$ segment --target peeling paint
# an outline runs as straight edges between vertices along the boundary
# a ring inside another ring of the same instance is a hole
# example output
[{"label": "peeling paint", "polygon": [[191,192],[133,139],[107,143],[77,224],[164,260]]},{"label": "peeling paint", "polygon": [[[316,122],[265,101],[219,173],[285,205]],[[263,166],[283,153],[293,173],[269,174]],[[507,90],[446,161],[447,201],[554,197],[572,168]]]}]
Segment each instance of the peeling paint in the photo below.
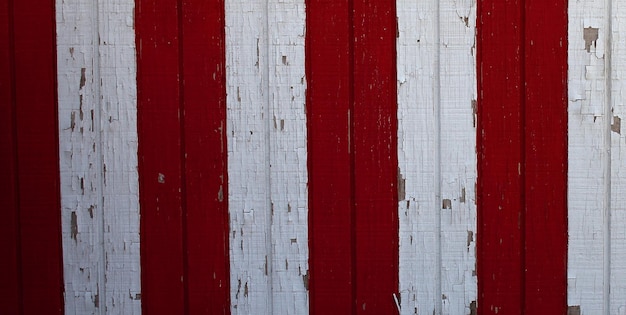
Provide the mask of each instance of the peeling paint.
[{"label": "peeling paint", "polygon": [[585,42],[585,49],[588,53],[591,52],[591,46],[596,47],[596,44],[599,37],[599,30],[600,29],[596,28],[589,27],[584,29],[583,33],[583,37]]},{"label": "peeling paint", "polygon": [[621,134],[621,118],[617,116],[613,116],[613,122],[611,125],[611,131],[617,133],[617,134]]}]

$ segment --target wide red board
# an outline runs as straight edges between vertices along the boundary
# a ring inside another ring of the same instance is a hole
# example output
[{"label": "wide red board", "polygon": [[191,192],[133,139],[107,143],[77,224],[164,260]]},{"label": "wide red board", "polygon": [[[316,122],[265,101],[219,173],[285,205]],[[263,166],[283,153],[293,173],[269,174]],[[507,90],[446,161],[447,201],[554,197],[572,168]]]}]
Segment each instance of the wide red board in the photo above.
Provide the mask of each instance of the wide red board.
[{"label": "wide red board", "polygon": [[480,314],[566,314],[567,195],[567,1],[561,0],[555,2],[535,0],[514,1],[484,0],[479,2],[477,26],[479,95],[478,106],[478,221],[478,308]]},{"label": "wide red board", "polygon": [[230,312],[228,241],[227,179],[225,79],[224,26],[224,1],[173,0],[169,1],[153,1],[138,2],[136,9],[139,159],[141,224],[142,310],[151,314],[226,314]]},{"label": "wide red board", "polygon": [[310,0],[306,2],[307,12],[306,64],[307,90],[309,197],[310,289],[310,309],[312,314],[391,314],[397,312],[393,297],[398,290],[397,132],[396,70],[395,57],[396,24],[395,1],[334,1]]}]

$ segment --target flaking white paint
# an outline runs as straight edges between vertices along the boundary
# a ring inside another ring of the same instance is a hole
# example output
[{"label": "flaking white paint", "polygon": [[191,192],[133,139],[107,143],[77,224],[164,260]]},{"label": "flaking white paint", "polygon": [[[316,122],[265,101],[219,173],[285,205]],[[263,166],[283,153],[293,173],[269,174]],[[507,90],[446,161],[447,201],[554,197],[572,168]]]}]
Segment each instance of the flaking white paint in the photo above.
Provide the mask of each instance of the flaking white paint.
[{"label": "flaking white paint", "polygon": [[626,73],[626,43],[623,38],[626,27],[623,17],[626,13],[626,8],[617,1],[603,0],[569,1],[569,75],[568,79],[569,99],[569,150],[568,199],[569,210],[568,287],[568,305],[580,307],[581,314],[626,314],[626,284],[626,233],[624,229],[626,214],[624,191],[626,187],[626,178],[622,175],[626,170],[626,140],[621,129],[621,119],[626,113],[624,102],[626,97],[624,77]]},{"label": "flaking white paint", "polygon": [[304,39],[305,9],[303,0],[258,0],[252,1],[232,0],[226,2],[226,39],[228,142],[231,285],[232,314],[304,314],[308,312],[308,290],[306,286],[308,274],[308,212],[305,94]]},{"label": "flaking white paint", "polygon": [[137,168],[136,77],[134,22],[134,0],[93,1],[83,0],[58,0],[56,4],[58,91],[63,247],[65,298],[65,314],[137,314],[141,313],[138,180]]},{"label": "flaking white paint", "polygon": [[402,314],[470,314],[472,302],[478,297],[475,270],[476,211],[475,196],[476,172],[474,110],[476,95],[475,30],[476,4],[473,0],[451,1],[397,1],[398,25],[397,53],[398,99],[398,143],[399,175],[404,182],[404,199],[399,200],[400,236],[400,289]]}]

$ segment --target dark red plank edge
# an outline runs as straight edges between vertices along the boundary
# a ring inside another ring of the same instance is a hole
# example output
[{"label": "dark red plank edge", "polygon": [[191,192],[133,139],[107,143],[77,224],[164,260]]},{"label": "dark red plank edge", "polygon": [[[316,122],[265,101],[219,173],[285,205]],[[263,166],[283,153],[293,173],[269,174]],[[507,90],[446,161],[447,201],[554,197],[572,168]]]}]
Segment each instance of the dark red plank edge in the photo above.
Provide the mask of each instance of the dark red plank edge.
[{"label": "dark red plank edge", "polygon": [[42,2],[2,0],[0,12],[3,17],[1,67],[3,79],[9,79],[0,84],[0,94],[2,98],[2,116],[3,130],[0,153],[2,174],[6,175],[1,191],[3,203],[3,224],[8,228],[3,231],[2,251],[7,254],[7,264],[2,273],[8,282],[2,285],[0,313],[15,314],[63,314],[63,286],[61,233],[59,162],[57,104],[55,6],[52,0]]}]

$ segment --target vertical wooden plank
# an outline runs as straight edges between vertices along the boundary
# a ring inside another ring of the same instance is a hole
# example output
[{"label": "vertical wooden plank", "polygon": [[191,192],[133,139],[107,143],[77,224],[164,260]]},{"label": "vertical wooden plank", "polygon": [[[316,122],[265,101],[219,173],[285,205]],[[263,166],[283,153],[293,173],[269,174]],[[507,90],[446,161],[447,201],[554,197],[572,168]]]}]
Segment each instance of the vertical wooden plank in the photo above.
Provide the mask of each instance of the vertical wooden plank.
[{"label": "vertical wooden plank", "polygon": [[57,1],[57,40],[58,54],[60,161],[61,177],[65,289],[65,313],[98,313],[105,312],[138,313],[140,309],[140,287],[139,226],[136,117],[136,91],[135,82],[136,70],[133,20],[134,2],[126,0],[102,2],[80,1]]},{"label": "vertical wooden plank", "polygon": [[271,1],[230,1],[226,3],[227,64],[228,118],[229,190],[231,237],[231,288],[232,312],[239,314],[257,313],[262,314],[304,313],[308,308],[308,271],[306,139],[304,57],[304,1]]},{"label": "vertical wooden plank", "polygon": [[272,314],[272,236],[270,232],[271,223],[269,145],[268,131],[269,125],[269,101],[270,89],[268,79],[269,64],[268,47],[268,3],[264,0],[226,2],[226,59],[229,66],[226,73],[227,85],[228,170],[229,178],[228,198],[231,230],[230,242],[231,254],[230,259],[231,313],[236,314],[247,314],[251,313]]},{"label": "vertical wooden plank", "polygon": [[609,279],[610,283],[609,308],[611,314],[624,314],[626,310],[626,301],[624,297],[626,293],[626,232],[624,228],[626,221],[626,198],[624,194],[626,187],[626,179],[624,175],[626,171],[626,160],[623,156],[626,152],[626,130],[622,126],[622,118],[626,117],[626,89],[626,83],[623,79],[626,74],[626,42],[623,35],[626,30],[626,24],[623,19],[626,13],[626,8],[622,2],[610,1],[608,11],[605,16],[609,19],[609,27],[605,31],[607,43],[607,64],[605,73],[606,79],[610,81],[610,86],[606,89],[610,91],[609,102],[606,111],[608,122],[604,127],[610,138],[610,149],[611,159],[608,172],[610,176],[610,220],[609,224],[610,234],[610,274]]},{"label": "vertical wooden plank", "polygon": [[441,201],[436,192],[438,172],[435,171],[437,143],[440,131],[435,127],[438,122],[435,113],[439,105],[436,97],[438,80],[432,80],[440,73],[437,64],[439,39],[437,34],[438,24],[438,6],[436,1],[397,1],[398,19],[397,59],[398,107],[399,218],[399,260],[400,300],[403,314],[435,313],[441,306],[441,295],[439,225]]},{"label": "vertical wooden plank", "polygon": [[21,273],[19,231],[19,201],[17,175],[15,109],[16,111],[15,86],[15,55],[13,35],[13,5],[11,0],[0,1],[0,102],[4,105],[0,106],[0,175],[4,179],[0,185],[0,205],[2,217],[0,221],[0,248],[5,254],[4,267],[0,269],[0,277],[5,280],[0,283],[0,313],[15,314],[21,314]]},{"label": "vertical wooden plank", "polygon": [[353,107],[350,112],[351,126],[351,145],[353,164],[353,200],[355,209],[353,220],[355,256],[354,268],[356,285],[356,314],[388,314],[396,312],[394,296],[398,291],[398,219],[397,204],[398,200],[397,187],[397,106],[395,41],[396,35],[396,19],[395,0],[374,2],[364,1],[354,1],[353,6],[353,56]]},{"label": "vertical wooden plank", "polygon": [[538,0],[525,0],[523,57],[523,82],[525,86],[524,122],[522,126],[524,134],[524,180],[523,195],[524,200],[523,216],[525,229],[523,253],[525,297],[523,311],[527,314],[537,314],[541,313],[560,314],[566,313],[567,219],[567,43],[567,0],[549,2]]},{"label": "vertical wooden plank", "polygon": [[524,136],[522,127],[524,106],[524,76],[522,72],[523,40],[523,2],[513,1],[485,0],[478,3],[478,30],[477,34],[478,56],[478,129],[477,133],[478,161],[478,182],[477,186],[478,206],[478,289],[479,293],[478,304],[481,314],[523,314],[524,295],[523,252],[524,248],[523,231],[525,201],[522,192],[525,169],[524,162]]},{"label": "vertical wooden plank", "polygon": [[353,222],[352,169],[350,126],[351,112],[353,99],[352,48],[351,6],[349,1],[308,0],[306,4],[307,12],[306,16],[307,92],[308,165],[309,177],[309,198],[310,294],[311,301],[310,314],[328,314],[333,313],[352,314],[355,296],[353,290],[354,284],[352,226]]},{"label": "vertical wooden plank", "polygon": [[608,33],[608,22],[607,15],[609,2],[604,0],[595,0],[582,2],[570,1],[568,9],[569,20],[568,27],[568,122],[568,236],[568,305],[579,308],[582,314],[609,314],[609,276],[608,259],[610,242],[609,223],[610,204],[608,198],[611,189],[608,165],[610,158],[609,149],[610,126],[613,120],[606,115],[609,101],[608,84],[606,73]]},{"label": "vertical wooden plank", "polygon": [[99,47],[100,109],[99,127],[101,134],[100,142],[102,158],[102,206],[103,224],[102,228],[104,247],[105,269],[104,296],[102,296],[100,309],[108,313],[140,314],[142,305],[140,239],[139,186],[138,160],[137,107],[137,71],[134,16],[135,8],[135,0],[107,0],[97,2],[99,30],[94,40],[100,39]]},{"label": "vertical wooden plank", "polygon": [[194,1],[184,0],[182,4],[181,20],[182,34],[182,48],[181,55],[184,72],[183,83],[184,101],[183,124],[184,132],[183,136],[185,167],[185,211],[186,229],[184,236],[187,245],[184,254],[187,260],[187,293],[188,312],[195,314],[228,314],[230,310],[228,235],[228,181],[226,159],[226,105],[225,72],[224,1]]},{"label": "vertical wooden plank", "polygon": [[185,292],[183,236],[183,169],[181,141],[182,98],[180,88],[182,76],[181,67],[179,21],[178,17],[179,1],[142,1],[137,4],[135,12],[136,22],[138,114],[140,205],[141,209],[141,263],[142,311],[151,314],[177,314],[185,312]]},{"label": "vertical wooden plank", "polygon": [[398,290],[398,267],[397,175],[396,134],[397,130],[395,72],[395,2],[380,3],[308,1],[307,6],[307,76],[309,84],[307,102],[309,142],[311,260],[311,312],[376,313],[395,312],[393,296]]},{"label": "vertical wooden plank", "polygon": [[438,102],[434,110],[438,112],[438,129],[439,133],[438,154],[440,190],[435,210],[440,211],[441,291],[441,314],[471,314],[476,307],[477,292],[476,263],[476,175],[476,131],[474,111],[476,106],[476,73],[475,40],[476,6],[475,1],[440,1],[439,6],[439,35],[438,90]]},{"label": "vertical wooden plank", "polygon": [[105,288],[104,280],[105,258],[103,232],[104,220],[102,174],[103,169],[100,122],[101,117],[99,62],[98,15],[97,6],[90,1],[57,2],[57,23],[59,119],[61,192],[65,289],[67,293],[65,300],[65,309],[67,313],[99,313],[100,305],[104,306]]},{"label": "vertical wooden plank", "polygon": [[303,0],[274,1],[268,1],[268,46],[267,46],[269,98],[268,106],[269,112],[266,118],[268,124],[270,181],[269,191],[270,197],[272,249],[272,314],[306,314],[309,308],[308,283],[308,207],[307,138],[305,102],[306,92],[305,65],[305,8]]},{"label": "vertical wooden plank", "polygon": [[400,289],[403,314],[428,313],[459,314],[470,313],[476,305],[476,273],[475,266],[476,212],[475,195],[476,165],[475,154],[475,120],[476,78],[474,37],[477,6],[471,1],[405,3],[398,1],[398,100],[400,193]]},{"label": "vertical wooden plank", "polygon": [[60,209],[57,118],[55,33],[54,12],[54,1],[37,2],[25,1],[12,1],[14,65],[15,129],[17,172],[18,211],[20,249],[22,309],[24,314],[61,314],[63,310],[63,288]]}]

